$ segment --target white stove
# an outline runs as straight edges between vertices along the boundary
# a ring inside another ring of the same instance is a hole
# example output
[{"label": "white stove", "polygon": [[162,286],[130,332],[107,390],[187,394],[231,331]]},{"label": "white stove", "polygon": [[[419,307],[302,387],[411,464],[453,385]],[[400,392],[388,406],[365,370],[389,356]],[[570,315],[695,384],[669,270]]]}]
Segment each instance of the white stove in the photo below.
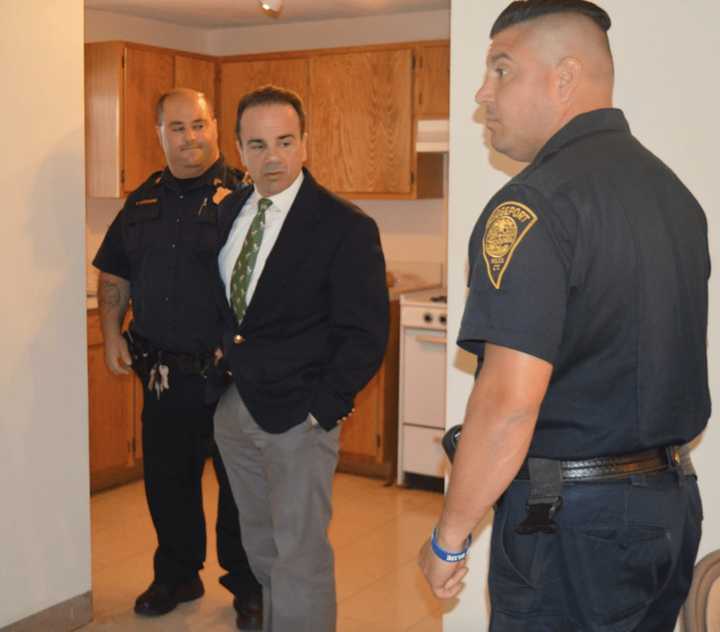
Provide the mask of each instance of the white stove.
[{"label": "white stove", "polygon": [[397,477],[398,484],[406,484],[406,474],[442,477],[446,466],[441,440],[445,426],[446,361],[447,349],[446,331],[447,325],[447,311],[445,290],[439,287],[401,295],[400,301],[401,318],[400,347],[399,438]]}]

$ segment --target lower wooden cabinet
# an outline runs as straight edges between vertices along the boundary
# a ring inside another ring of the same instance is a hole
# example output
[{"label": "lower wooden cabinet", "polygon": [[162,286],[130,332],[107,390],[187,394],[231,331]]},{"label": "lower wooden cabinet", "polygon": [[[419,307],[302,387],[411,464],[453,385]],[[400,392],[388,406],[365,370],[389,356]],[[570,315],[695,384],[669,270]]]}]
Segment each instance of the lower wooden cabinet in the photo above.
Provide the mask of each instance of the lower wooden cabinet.
[{"label": "lower wooden cabinet", "polygon": [[341,426],[339,471],[383,478],[389,482],[394,479],[397,453],[397,441],[399,362],[399,323],[400,319],[399,300],[393,300],[390,304],[390,328],[388,344],[383,362],[378,372],[363,390],[356,396],[355,413]]},{"label": "lower wooden cabinet", "polygon": [[142,386],[134,375],[115,376],[105,366],[103,341],[98,310],[91,310],[87,312],[88,346],[89,437],[90,467],[90,483],[91,493],[142,477],[141,428],[140,412],[142,407]]}]

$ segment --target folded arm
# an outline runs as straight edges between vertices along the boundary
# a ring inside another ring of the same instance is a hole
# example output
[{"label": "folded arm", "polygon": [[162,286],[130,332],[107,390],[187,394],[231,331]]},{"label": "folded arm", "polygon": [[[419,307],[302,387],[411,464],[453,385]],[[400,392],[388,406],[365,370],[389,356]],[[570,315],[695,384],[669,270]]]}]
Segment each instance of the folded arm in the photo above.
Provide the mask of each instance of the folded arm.
[{"label": "folded arm", "polygon": [[310,411],[323,427],[330,428],[341,418],[349,413],[355,396],[373,376],[381,364],[386,348],[388,333],[389,309],[384,260],[376,224],[368,217],[359,214],[340,247],[330,272],[331,309],[329,338],[333,353],[326,367]]}]

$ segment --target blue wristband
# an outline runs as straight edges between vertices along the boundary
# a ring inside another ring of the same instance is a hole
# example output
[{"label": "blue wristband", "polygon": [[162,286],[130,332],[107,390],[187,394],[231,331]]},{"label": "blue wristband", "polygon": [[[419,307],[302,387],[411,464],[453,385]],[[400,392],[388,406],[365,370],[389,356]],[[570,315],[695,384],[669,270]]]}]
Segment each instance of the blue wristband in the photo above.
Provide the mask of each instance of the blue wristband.
[{"label": "blue wristband", "polygon": [[464,548],[462,551],[455,553],[449,552],[440,547],[437,541],[437,528],[435,528],[432,533],[431,542],[431,546],[433,551],[437,557],[446,562],[453,563],[463,560],[467,555],[472,539],[472,534],[469,534],[464,544]]}]

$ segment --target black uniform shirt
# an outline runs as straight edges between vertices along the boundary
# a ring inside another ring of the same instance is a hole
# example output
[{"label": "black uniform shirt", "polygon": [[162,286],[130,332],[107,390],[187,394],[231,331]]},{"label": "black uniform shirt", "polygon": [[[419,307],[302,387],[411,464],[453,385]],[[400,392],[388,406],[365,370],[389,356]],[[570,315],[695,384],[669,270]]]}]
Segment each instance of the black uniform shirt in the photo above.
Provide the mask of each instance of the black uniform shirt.
[{"label": "black uniform shirt", "polygon": [[99,270],[130,280],[134,320],[133,329],[162,349],[179,352],[201,352],[209,350],[219,343],[221,324],[214,293],[217,280],[218,220],[218,204],[224,193],[239,186],[242,174],[227,166],[221,158],[200,177],[184,180],[176,179],[167,168],[154,174],[128,197],[124,206],[110,227],[93,263]]},{"label": "black uniform shirt", "polygon": [[530,449],[529,456],[570,459],[618,454],[690,441],[704,428],[710,413],[706,355],[707,287],[710,269],[705,215],[694,197],[668,168],[633,137],[621,110],[603,109],[578,116],[548,141],[533,162],[490,200],[470,239],[470,289],[458,341],[460,346],[482,357],[485,341],[534,355],[555,365]]}]

